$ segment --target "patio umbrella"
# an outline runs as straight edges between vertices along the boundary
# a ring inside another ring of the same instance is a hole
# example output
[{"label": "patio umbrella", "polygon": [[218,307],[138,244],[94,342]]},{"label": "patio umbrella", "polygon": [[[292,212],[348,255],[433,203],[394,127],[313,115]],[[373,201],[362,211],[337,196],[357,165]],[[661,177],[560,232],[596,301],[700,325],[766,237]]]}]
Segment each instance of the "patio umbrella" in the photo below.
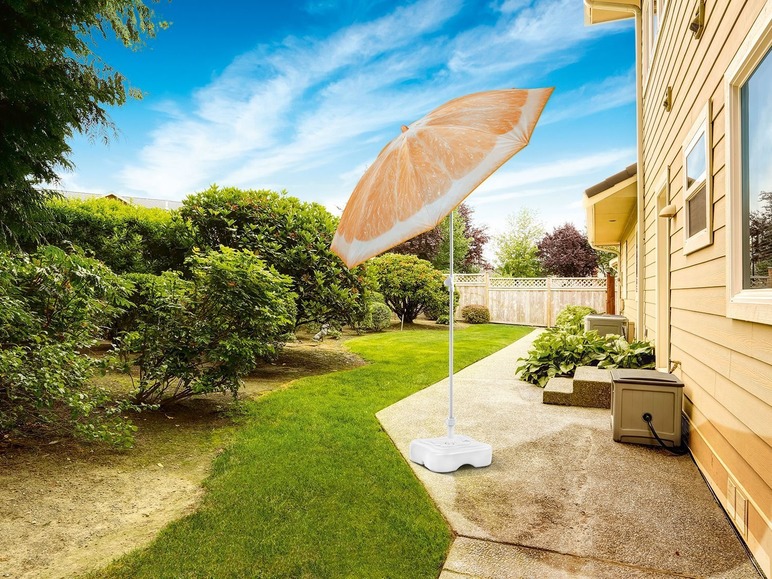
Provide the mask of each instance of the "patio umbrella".
[{"label": "patio umbrella", "polygon": [[[450,213],[452,233],[452,212],[476,187],[527,144],[553,88],[494,90],[467,95],[449,101],[408,126],[401,126],[402,133],[385,146],[357,184],[345,208],[331,246],[332,251],[350,268],[400,243],[434,227]],[[491,446],[454,434],[453,395],[453,264],[451,235],[450,274],[446,283],[449,289],[450,324],[449,349],[449,411],[447,437],[415,440],[411,443],[411,459],[437,472],[449,472],[464,464],[487,466],[491,461]]]}]

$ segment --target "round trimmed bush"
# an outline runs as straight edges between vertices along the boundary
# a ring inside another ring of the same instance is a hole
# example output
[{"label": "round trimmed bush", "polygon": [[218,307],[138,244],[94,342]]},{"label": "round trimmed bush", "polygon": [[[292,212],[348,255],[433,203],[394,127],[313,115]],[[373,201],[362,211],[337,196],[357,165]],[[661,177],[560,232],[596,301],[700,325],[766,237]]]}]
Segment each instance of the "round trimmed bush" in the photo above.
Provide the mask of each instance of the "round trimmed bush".
[{"label": "round trimmed bush", "polygon": [[484,305],[472,304],[463,307],[461,310],[461,316],[467,323],[474,324],[490,323],[490,313],[488,308]]},{"label": "round trimmed bush", "polygon": [[374,331],[382,331],[390,325],[392,313],[389,307],[384,303],[378,302],[370,303],[369,310],[369,315],[370,319],[367,329]]}]

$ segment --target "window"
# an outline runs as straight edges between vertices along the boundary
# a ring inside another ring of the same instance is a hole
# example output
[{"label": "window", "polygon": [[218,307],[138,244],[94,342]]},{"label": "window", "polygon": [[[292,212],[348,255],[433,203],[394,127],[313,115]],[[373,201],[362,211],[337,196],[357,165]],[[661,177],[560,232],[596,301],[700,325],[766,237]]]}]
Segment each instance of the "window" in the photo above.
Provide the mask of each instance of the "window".
[{"label": "window", "polygon": [[644,33],[647,39],[646,46],[646,62],[648,68],[652,63],[662,22],[667,8],[667,4],[666,0],[650,0],[644,7],[645,14]]},{"label": "window", "polygon": [[728,317],[772,324],[772,198],[772,135],[768,129],[772,124],[772,103],[768,96],[772,89],[772,7],[768,2],[763,9],[724,75],[727,107],[726,121],[727,171],[727,240],[728,244],[727,275]]},{"label": "window", "polygon": [[710,161],[711,156],[710,103],[701,112],[697,123],[691,130],[683,147],[684,163],[684,213],[685,217],[684,232],[684,254],[692,253],[712,243],[712,189],[711,185],[712,169]]}]

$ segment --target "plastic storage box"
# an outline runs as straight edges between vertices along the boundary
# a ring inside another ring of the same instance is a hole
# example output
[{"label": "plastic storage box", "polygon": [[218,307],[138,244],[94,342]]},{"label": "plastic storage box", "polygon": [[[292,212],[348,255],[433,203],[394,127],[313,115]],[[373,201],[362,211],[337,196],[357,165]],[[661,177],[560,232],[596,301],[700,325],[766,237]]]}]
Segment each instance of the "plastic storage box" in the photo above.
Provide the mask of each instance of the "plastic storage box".
[{"label": "plastic storage box", "polygon": [[642,415],[651,414],[651,422],[657,434],[667,446],[681,447],[681,423],[683,384],[680,379],[672,374],[651,370],[613,369],[611,373],[612,383],[612,399],[611,403],[613,439],[619,442],[627,442],[648,445],[659,445]]},{"label": "plastic storage box", "polygon": [[605,314],[591,314],[584,317],[585,331],[595,330],[600,336],[604,336],[608,334],[614,334],[622,336],[626,336],[626,328],[628,320],[625,316]]}]

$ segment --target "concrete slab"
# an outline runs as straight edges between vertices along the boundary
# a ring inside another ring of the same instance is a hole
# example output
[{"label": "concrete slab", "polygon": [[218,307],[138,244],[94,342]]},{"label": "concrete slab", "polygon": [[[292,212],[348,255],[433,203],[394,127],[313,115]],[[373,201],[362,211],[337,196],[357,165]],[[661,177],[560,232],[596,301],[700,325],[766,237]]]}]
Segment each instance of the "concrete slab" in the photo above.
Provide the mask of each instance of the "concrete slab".
[{"label": "concrete slab", "polygon": [[[446,564],[446,573],[483,577],[655,577],[673,575],[696,577],[754,578],[758,577],[728,522],[689,457],[674,457],[654,448],[613,442],[609,410],[542,405],[542,389],[515,379],[516,358],[523,356],[538,332],[534,332],[514,344],[455,375],[456,432],[493,445],[493,464],[484,470],[465,467],[452,474],[435,474],[416,464],[410,463],[458,537]],[[411,439],[443,435],[447,408],[447,379],[377,413],[380,421],[406,459]],[[563,575],[529,571],[528,565],[538,564]],[[467,543],[466,539],[486,544]]]},{"label": "concrete slab", "polygon": [[548,404],[571,406],[573,401],[574,385],[573,379],[566,377],[553,377],[548,382],[544,388],[542,402]]}]

